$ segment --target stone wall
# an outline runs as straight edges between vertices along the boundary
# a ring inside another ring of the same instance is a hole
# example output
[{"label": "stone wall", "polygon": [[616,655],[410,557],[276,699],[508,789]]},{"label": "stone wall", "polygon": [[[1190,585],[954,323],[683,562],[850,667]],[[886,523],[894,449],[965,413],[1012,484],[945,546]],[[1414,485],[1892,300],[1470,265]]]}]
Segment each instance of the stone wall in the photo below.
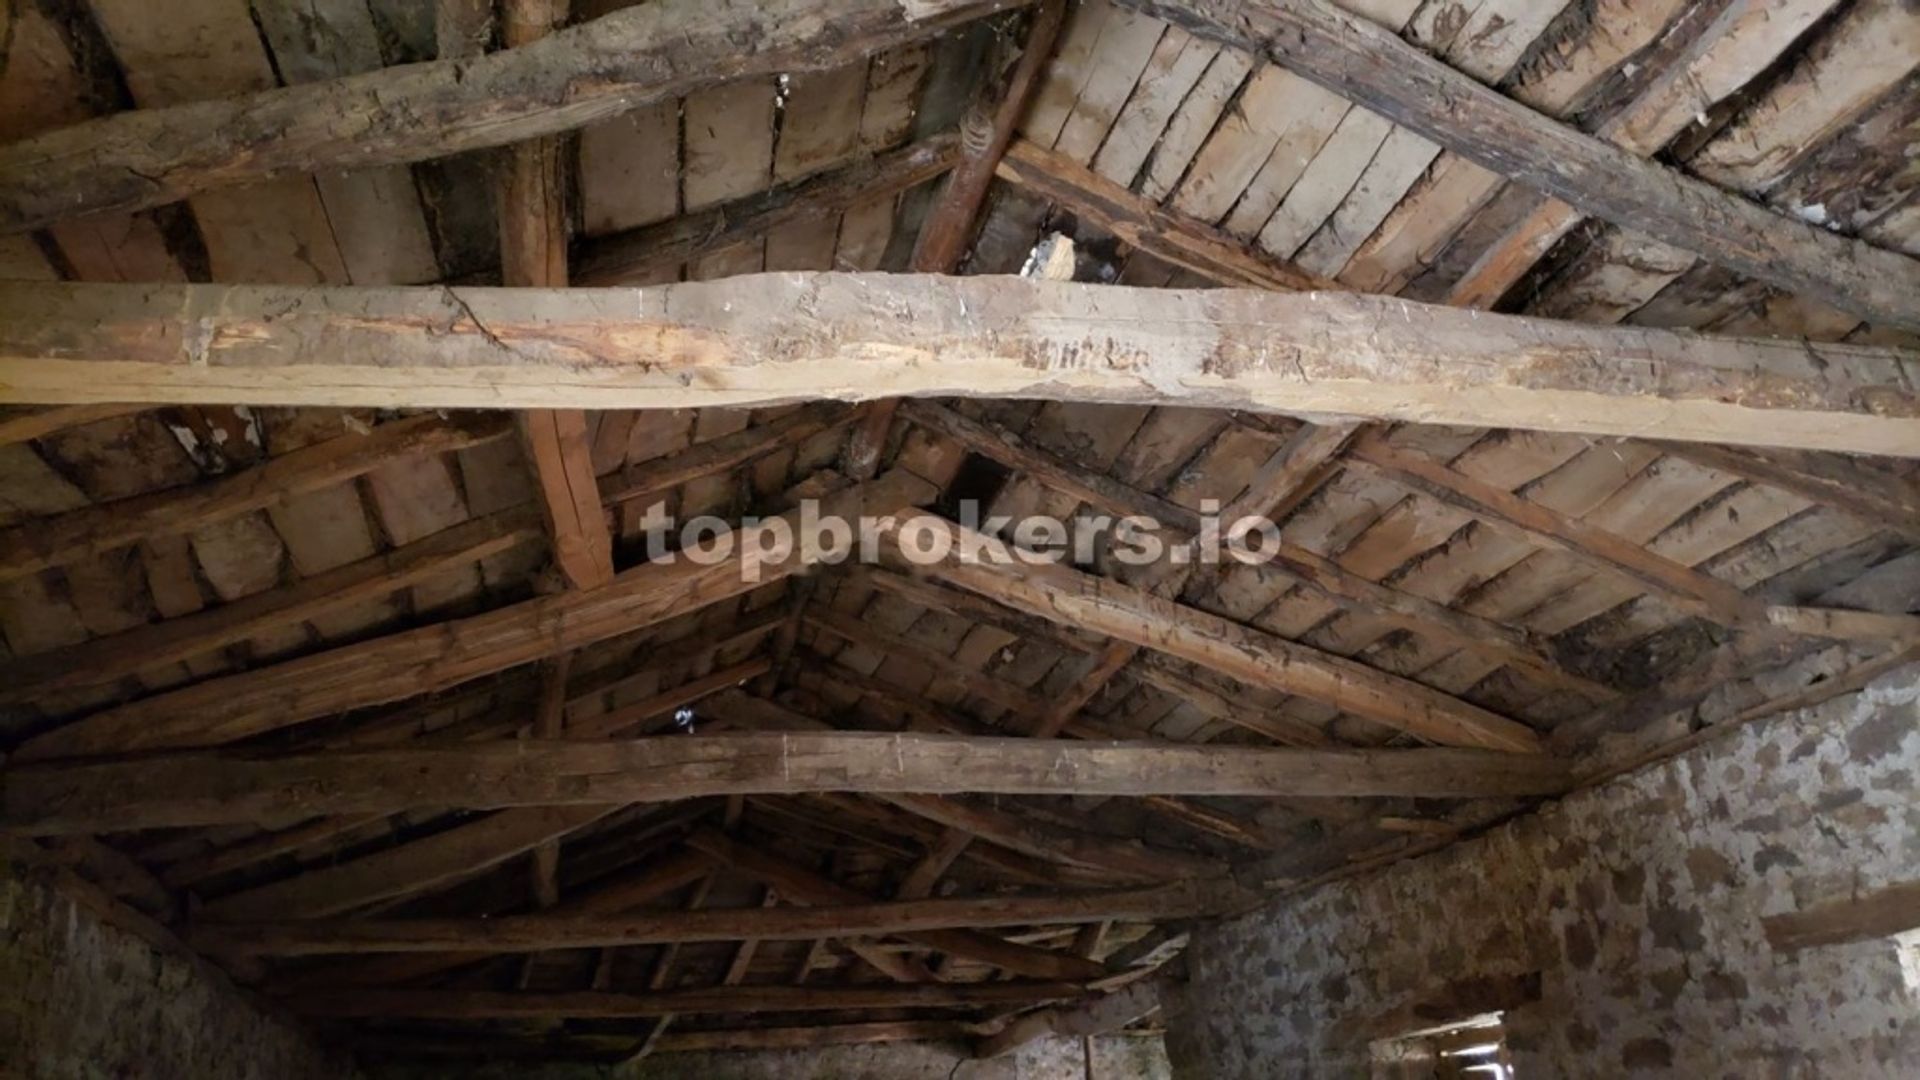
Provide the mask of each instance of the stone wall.
[{"label": "stone wall", "polygon": [[23,1080],[346,1080],[354,1074],[347,1059],[326,1053],[304,1030],[263,1012],[231,988],[209,978],[187,960],[158,952],[127,932],[105,924],[67,898],[0,860],[0,1077]]},{"label": "stone wall", "polygon": [[984,1061],[973,1060],[961,1046],[921,1043],[890,1043],[783,1051],[673,1053],[650,1057],[631,1067],[554,1066],[540,1067],[504,1063],[488,1066],[422,1062],[371,1065],[373,1080],[1088,1080],[1166,1080],[1170,1072],[1162,1040],[1134,1035],[1089,1039],[1090,1068],[1079,1039],[1055,1038],[1035,1041],[1017,1052]]},{"label": "stone wall", "polygon": [[1167,1001],[1168,1047],[1177,1077],[1366,1076],[1369,1041],[1527,998],[1507,1015],[1517,1075],[1522,1078],[1642,1075],[1708,1077],[1920,1077],[1920,954],[1890,938],[1779,954],[1764,939],[1760,918],[1920,878],[1920,665],[1909,665],[1852,694],[1751,725],[1690,754],[1584,792],[1440,852],[1315,890],[1196,934],[1187,956],[1188,982]]}]

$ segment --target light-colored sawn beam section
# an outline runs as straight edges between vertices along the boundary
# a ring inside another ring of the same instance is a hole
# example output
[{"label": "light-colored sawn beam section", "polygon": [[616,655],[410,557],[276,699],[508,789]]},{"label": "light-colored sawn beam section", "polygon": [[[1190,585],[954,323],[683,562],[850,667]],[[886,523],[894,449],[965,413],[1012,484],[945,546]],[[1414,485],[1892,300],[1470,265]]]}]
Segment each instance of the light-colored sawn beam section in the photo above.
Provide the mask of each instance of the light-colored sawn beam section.
[{"label": "light-colored sawn beam section", "polygon": [[1360,796],[1459,798],[1555,794],[1569,783],[1566,761],[1537,755],[1458,749],[1332,750],[852,732],[783,732],[611,740],[519,740],[278,755],[204,751],[116,760],[11,764],[0,776],[0,826],[32,836],[235,823],[290,822],[327,814],[396,812],[427,808],[490,809],[517,806],[607,806],[711,796],[840,792],[1019,795]]},{"label": "light-colored sawn beam section", "polygon": [[1450,67],[1377,23],[1326,0],[1121,0],[1122,4],[1166,19],[1190,32],[1274,62],[1489,169],[1615,225],[1650,233],[1716,263],[1793,292],[1809,295],[1878,323],[1920,331],[1920,260],[1810,225],[1553,120]]},{"label": "light-colored sawn beam section", "polygon": [[1022,0],[663,0],[632,6],[527,44],[474,59],[452,58],[189,105],[123,112],[0,147],[0,233],[17,232],[92,213],[163,205],[203,190],[241,185],[288,173],[310,173],[423,160],[560,133],[729,80],[840,67],[872,54],[1026,2]]},{"label": "light-colored sawn beam section", "polygon": [[1193,406],[1614,435],[1661,434],[1664,438],[1920,456],[1920,353],[1879,347],[1718,338],[1636,327],[1598,326],[1491,315],[1355,294],[1158,290],[1009,278],[793,272],[639,289],[298,288],[246,286],[13,283],[0,286],[0,402],[78,403],[96,400],[354,406],[614,408],[749,407],[799,400],[961,395]]}]

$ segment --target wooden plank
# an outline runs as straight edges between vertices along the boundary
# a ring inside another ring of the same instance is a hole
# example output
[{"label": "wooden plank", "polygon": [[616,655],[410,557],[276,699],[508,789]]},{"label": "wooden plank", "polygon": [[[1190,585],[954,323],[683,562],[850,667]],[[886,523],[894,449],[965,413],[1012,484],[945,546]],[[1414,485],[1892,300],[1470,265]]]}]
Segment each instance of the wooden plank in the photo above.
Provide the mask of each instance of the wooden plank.
[{"label": "wooden plank", "polygon": [[0,284],[0,360],[10,369],[0,400],[22,402],[293,400],[303,404],[648,408],[755,405],[809,397],[844,399],[964,394],[1221,407],[1622,435],[1658,430],[1667,438],[1908,455],[1920,452],[1912,352],[1882,347],[1718,339],[1640,328],[1580,326],[1446,309],[1351,294],[1142,289],[1004,278],[789,273],[742,281],[677,284],[625,293],[519,289],[280,289],[263,287]]},{"label": "wooden plank", "polygon": [[1779,214],[1564,126],[1480,84],[1367,20],[1347,14],[1324,0],[1271,0],[1229,5],[1213,0],[1126,0],[1127,5],[1156,14],[1196,34],[1262,55],[1476,162],[1616,225],[1651,231],[1714,262],[1796,293],[1805,293],[1879,323],[1920,329],[1920,262]]},{"label": "wooden plank", "polygon": [[[1795,42],[1805,30],[1834,6],[1834,0],[1795,0],[1787,5],[1763,0],[1745,0],[1729,5],[1687,51],[1633,100],[1599,129],[1598,136],[1642,158],[1653,156],[1697,118],[1759,74]],[[1492,307],[1562,238],[1584,219],[1580,212],[1557,200],[1547,200],[1508,229],[1452,287],[1447,299],[1458,306]]]},{"label": "wooden plank", "polygon": [[784,986],[722,987],[627,994],[587,991],[557,993],[365,989],[349,994],[290,995],[281,1002],[296,1015],[332,1019],[382,1017],[461,1020],[494,1019],[618,1019],[701,1013],[739,1014],[765,1012],[840,1011],[862,1009],[953,1009],[988,1005],[1033,1004],[1075,996],[1080,988],[1074,983],[1019,980],[1004,982],[887,986],[788,987]]},{"label": "wooden plank", "polygon": [[0,153],[0,232],[17,232],[88,213],[163,205],[196,192],[291,173],[417,161],[561,133],[726,80],[836,67],[1014,4],[1020,0],[928,0],[905,9],[891,0],[788,0],[716,9],[700,0],[671,0],[632,7],[549,36],[536,43],[468,60],[440,60],[221,100],[123,113],[9,144]]},{"label": "wooden plank", "polygon": [[570,587],[581,589],[597,588],[612,580],[614,573],[611,535],[590,460],[585,412],[576,409],[564,410],[528,410],[517,418],[522,444],[533,467],[552,550],[553,561]]},{"label": "wooden plank", "polygon": [[298,624],[403,589],[450,566],[464,565],[535,540],[542,534],[535,516],[525,512],[507,512],[473,520],[409,544],[326,571],[287,587],[260,592],[230,604],[175,617],[59,650],[0,664],[0,702],[12,702],[79,687],[103,685],[145,669],[181,662],[276,629]]},{"label": "wooden plank", "polygon": [[1208,223],[1161,206],[1055,152],[1024,140],[1014,143],[998,167],[998,176],[1070,209],[1135,248],[1225,285],[1291,291],[1340,288],[1284,261],[1247,248]]},{"label": "wooden plank", "polygon": [[929,930],[1011,928],[1039,925],[1197,917],[1215,909],[1205,890],[1189,882],[1150,888],[1036,895],[1011,895],[834,905],[638,912],[628,915],[556,915],[547,913],[499,916],[483,920],[454,918],[358,919],[198,923],[185,934],[190,944],[220,954],[302,956],[362,953],[470,952],[493,954],[564,949],[739,941],[803,941],[826,938],[898,935]]},{"label": "wooden plank", "polygon": [[338,750],[267,756],[242,752],[188,752],[133,759],[10,764],[0,801],[5,825],[30,835],[235,823],[296,822],[323,815],[451,808],[606,806],[734,794],[790,794],[825,791],[932,794],[1295,796],[1460,798],[1554,793],[1564,787],[1565,763],[1537,755],[1465,749],[1321,750],[881,733],[800,731],[624,740],[515,740]]},{"label": "wooden plank", "polygon": [[[764,538],[765,525],[740,532],[733,557],[703,566],[688,558],[654,561],[624,572],[600,589],[542,597],[474,616],[385,636],[240,674],[215,679],[94,714],[20,744],[15,759],[214,744],[369,705],[430,692],[657,623],[781,579],[820,559],[819,538],[802,537],[787,559],[763,562],[752,575],[746,572],[745,554]],[[897,472],[822,500],[821,515],[883,514],[933,497],[926,482]],[[784,525],[796,535],[799,510]]]},{"label": "wooden plank", "polygon": [[145,540],[187,534],[205,526],[278,504],[295,496],[327,488],[389,464],[395,457],[437,453],[486,443],[507,433],[506,423],[499,415],[479,413],[444,419],[437,416],[414,417],[379,426],[366,435],[347,435],[277,457],[255,468],[203,484],[107,502],[0,531],[0,580],[9,580]]}]

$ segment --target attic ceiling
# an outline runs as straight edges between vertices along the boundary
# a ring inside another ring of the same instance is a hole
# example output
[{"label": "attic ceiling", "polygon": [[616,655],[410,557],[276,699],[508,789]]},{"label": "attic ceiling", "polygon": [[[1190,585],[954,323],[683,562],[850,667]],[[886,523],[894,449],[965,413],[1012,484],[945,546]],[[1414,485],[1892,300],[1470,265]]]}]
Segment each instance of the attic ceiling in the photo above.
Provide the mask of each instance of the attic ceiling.
[{"label": "attic ceiling", "polygon": [[[1228,748],[1541,750],[1587,778],[1645,748],[1644,726],[1791,659],[1820,658],[1836,675],[1910,658],[1920,595],[1920,443],[1899,458],[1531,430],[991,396],[761,407],[524,412],[274,404],[18,405],[0,413],[0,721],[16,800],[33,768],[215,746],[268,762],[336,751],[460,747],[510,739],[843,730],[1137,740]],[[1282,67],[1196,31],[1211,5],[1077,2],[981,11],[844,64],[707,84],[538,143],[279,179],[0,236],[0,277],[13,281],[347,285],[663,285],[775,271],[1019,273],[1049,236],[1070,237],[1075,282],[1148,288],[1347,291],[1597,324],[1883,349],[1910,382],[1888,414],[1910,416],[1913,333],[1740,272],[1683,245],[1582,213]],[[973,1039],[1002,1050],[1089,994],[1127,987],[1178,951],[1186,919],[1435,847],[1532,804],[1523,796],[927,795],[823,790],[620,803],[354,811],[8,839],[14,856],[102,891],[171,941],[367,1052],[597,1058],[808,1039]],[[1340,5],[1510,100],[1746,201],[1895,256],[1920,256],[1920,11],[1900,0],[1350,0]],[[1,14],[0,143],[112,114],[229,98],[536,40],[480,2],[26,0]],[[648,508],[731,521],[878,489],[946,518],[969,498],[995,516],[1141,513],[1178,523],[1213,503],[1267,513],[1283,526],[1277,561],[1172,574],[1119,564],[1108,547],[1041,583],[1050,600],[1103,594],[1161,634],[1144,643],[1095,615],[1064,619],[988,582],[899,564],[812,568],[713,595],[645,567]],[[798,910],[995,897],[1032,904],[1033,918],[808,935]],[[480,919],[541,915],[664,920],[600,945],[534,920],[519,945],[487,944]],[[501,243],[501,208],[546,200],[553,229]],[[452,939],[355,950],[340,938],[405,935],[431,919]],[[578,467],[569,528],[549,477]],[[626,5],[582,0],[569,17],[582,24]],[[513,176],[559,177],[544,195],[508,187]],[[947,198],[972,170],[978,207]]]}]

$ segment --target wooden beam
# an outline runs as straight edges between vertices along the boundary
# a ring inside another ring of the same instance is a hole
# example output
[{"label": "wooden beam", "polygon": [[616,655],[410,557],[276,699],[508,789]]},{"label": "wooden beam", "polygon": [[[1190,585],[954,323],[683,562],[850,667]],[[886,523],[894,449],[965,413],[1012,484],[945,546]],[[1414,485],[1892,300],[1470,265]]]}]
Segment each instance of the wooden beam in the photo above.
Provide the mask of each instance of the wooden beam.
[{"label": "wooden beam", "polygon": [[898,935],[931,930],[996,928],[1196,917],[1215,910],[1204,889],[1185,882],[1145,889],[1030,896],[994,896],[843,905],[641,912],[623,916],[506,915],[487,919],[344,919],[198,924],[187,933],[189,944],[224,954],[300,956],[360,953],[473,952],[493,954],[680,943],[758,941],[803,941],[823,938]]},{"label": "wooden beam", "polygon": [[[801,542],[787,558],[762,562],[753,575],[747,572],[745,552],[755,551],[764,526],[739,531],[732,557],[705,565],[686,557],[651,562],[624,572],[603,588],[541,597],[474,616],[397,633],[235,675],[223,676],[94,714],[24,742],[16,751],[14,761],[172,747],[213,745],[364,706],[416,696],[661,622],[793,574],[822,557],[815,538],[798,536],[799,510],[786,523]],[[840,492],[821,501],[821,516],[878,514],[932,498],[933,488],[924,481],[898,470],[869,483]]]},{"label": "wooden beam", "polygon": [[100,404],[9,410],[0,410],[0,447],[42,438],[69,428],[145,411],[147,406],[104,403]]},{"label": "wooden beam", "polygon": [[890,537],[918,534],[944,537],[945,557],[921,567],[925,572],[1028,613],[1077,625],[1205,666],[1243,682],[1310,698],[1439,744],[1539,753],[1540,738],[1525,726],[1415,682],[1121,584],[1061,565],[1034,561],[998,541],[932,515],[916,514],[896,519]]},{"label": "wooden beam", "polygon": [[1465,512],[1518,539],[1566,554],[1604,573],[1621,577],[1684,611],[1730,626],[1774,626],[1801,634],[1847,640],[1903,640],[1920,635],[1920,621],[1909,616],[1786,606],[1770,606],[1735,586],[1609,532],[1456,471],[1440,463],[1396,449],[1379,436],[1371,434],[1354,444],[1352,460],[1424,495]]},{"label": "wooden beam", "polygon": [[1763,917],[1762,923],[1769,945],[1776,951],[1789,951],[1891,937],[1920,927],[1920,881],[1909,881],[1885,886],[1854,897],[1817,904],[1801,910]]},{"label": "wooden beam", "polygon": [[1020,279],[792,272],[624,291],[0,283],[0,402],[134,401],[379,406],[603,408],[742,407],[821,397],[843,400],[963,394],[1208,407],[1631,436],[1657,429],[1667,438],[1920,456],[1920,403],[1913,390],[1916,354],[1898,349],[1767,339],[1722,339],[1637,327],[1585,325],[1463,311],[1357,294],[1145,289]]},{"label": "wooden beam", "polygon": [[436,888],[469,877],[601,818],[619,807],[613,805],[573,806],[528,807],[505,811],[369,855],[297,874],[282,880],[222,896],[203,905],[196,915],[206,920],[256,920],[275,917],[320,918]]},{"label": "wooden beam", "polygon": [[963,127],[964,154],[923,221],[910,262],[912,272],[954,274],[971,244],[976,223],[997,166],[1007,149],[1039,83],[1041,72],[1051,58],[1067,10],[1066,0],[1044,0],[1034,15],[1019,58],[992,108],[979,104],[966,116]]},{"label": "wooden beam", "polygon": [[895,1042],[944,1042],[964,1038],[972,1028],[965,1022],[943,1020],[895,1020],[851,1024],[681,1032],[664,1035],[655,1046],[655,1053],[711,1051],[752,1051],[809,1049],[827,1045],[864,1045]]},{"label": "wooden beam", "polygon": [[528,508],[476,518],[395,549],[326,571],[287,587],[260,592],[228,604],[0,664],[0,703],[17,702],[60,691],[108,684],[141,671],[192,658],[246,640],[262,632],[294,624],[406,588],[449,567],[469,564],[541,538],[539,517]]},{"label": "wooden beam", "polygon": [[[603,586],[614,576],[611,534],[596,486],[589,445],[587,416],[581,409],[525,411],[517,417],[522,447],[530,464],[549,533],[553,564],[570,588],[585,589]],[[558,288],[568,286],[566,178],[563,166],[564,142],[548,135],[514,145],[507,151],[498,207],[502,284],[512,287]],[[545,37],[567,19],[567,0],[505,0],[502,15],[504,45],[512,50]]]},{"label": "wooden beam", "polygon": [[[1834,454],[1750,449],[1699,443],[1658,442],[1661,449],[1708,468],[1734,475],[1753,483],[1772,486],[1899,533],[1911,539],[1920,540],[1920,476]],[[1907,463],[1890,463],[1904,469]]]},{"label": "wooden beam", "polygon": [[1096,173],[1068,157],[1025,140],[1017,140],[997,166],[998,177],[1068,209],[1136,249],[1223,285],[1288,292],[1318,289],[1341,291],[1345,287],[1321,278],[1283,260],[1273,258],[1211,225],[1159,204]]},{"label": "wooden beam", "polygon": [[813,436],[849,423],[856,417],[857,409],[831,401],[808,404],[770,421],[697,444],[681,452],[628,467],[600,480],[600,498],[607,504],[659,498],[688,481],[737,468],[781,448],[799,444]]},{"label": "wooden beam", "polygon": [[830,791],[911,794],[1467,797],[1549,795],[1566,788],[1566,763],[1537,755],[1461,749],[1333,750],[845,732],[803,731],[616,740],[510,740],[277,755],[213,751],[77,762],[9,763],[0,797],[0,825],[33,835],[238,823],[292,822],[323,815],[439,808],[491,809],[520,806],[609,806],[734,794],[789,794]]},{"label": "wooden beam", "polygon": [[180,535],[207,524],[280,504],[290,498],[348,481],[405,455],[438,453],[478,445],[508,434],[508,421],[498,414],[474,413],[447,418],[425,414],[378,426],[368,435],[348,434],[276,457],[257,467],[207,482],[88,506],[46,518],[32,519],[0,531],[0,581],[15,579],[152,538]]},{"label": "wooden beam", "polygon": [[526,45],[474,58],[445,59],[196,104],[125,112],[13,143],[0,152],[0,233],[18,232],[102,211],[128,211],[171,203],[199,191],[258,182],[275,176],[419,161],[562,133],[728,80],[834,68],[1022,2],[1018,0],[926,0],[904,7],[895,0],[784,0],[716,6],[703,0],[667,0],[618,11]]},{"label": "wooden beam", "polygon": [[[1069,955],[1006,941],[995,936],[968,929],[917,930],[902,935],[906,940],[946,953],[979,961],[1015,974],[1048,979],[1096,979],[1107,972],[1101,965]],[[702,830],[689,839],[692,846],[715,856],[741,872],[754,877],[780,891],[787,899],[814,906],[860,904],[873,899],[797,864],[740,843],[712,830]],[[871,958],[873,950],[848,944],[864,958]]]},{"label": "wooden beam", "polygon": [[958,135],[946,133],[792,183],[658,223],[578,242],[574,248],[575,284],[595,287],[621,285],[759,240],[786,225],[815,220],[915,187],[950,170],[961,157]]},{"label": "wooden beam", "polygon": [[351,994],[305,994],[281,999],[296,1014],[318,1018],[401,1018],[458,1020],[621,1019],[681,1014],[968,1008],[986,1005],[1033,1004],[1075,997],[1080,988],[1072,982],[1018,980],[986,983],[815,987],[772,986],[724,987],[625,994],[589,991],[548,993],[429,990],[360,989]]},{"label": "wooden beam", "polygon": [[1115,1032],[1158,1011],[1160,1006],[1157,988],[1150,982],[1142,981],[1112,993],[1096,996],[1077,1003],[1058,1006],[1019,1018],[1003,1030],[978,1042],[975,1048],[975,1058],[991,1058],[1010,1052],[1038,1038],[1057,1035],[1083,1038]]},{"label": "wooden beam", "polygon": [[[711,875],[719,863],[704,852],[683,850],[571,893],[549,913],[555,916],[593,916],[618,914],[641,907]],[[473,951],[394,954],[342,963],[324,964],[276,976],[272,986],[277,992],[291,993],[332,988],[400,983],[424,978],[481,960]]]},{"label": "wooden beam", "polygon": [[1797,294],[1809,295],[1880,324],[1920,331],[1920,261],[1794,219],[1555,121],[1454,69],[1371,20],[1321,0],[1123,0],[1124,5],[1155,15],[1196,34],[1272,61],[1487,168],[1621,227],[1649,232],[1714,262]]}]

